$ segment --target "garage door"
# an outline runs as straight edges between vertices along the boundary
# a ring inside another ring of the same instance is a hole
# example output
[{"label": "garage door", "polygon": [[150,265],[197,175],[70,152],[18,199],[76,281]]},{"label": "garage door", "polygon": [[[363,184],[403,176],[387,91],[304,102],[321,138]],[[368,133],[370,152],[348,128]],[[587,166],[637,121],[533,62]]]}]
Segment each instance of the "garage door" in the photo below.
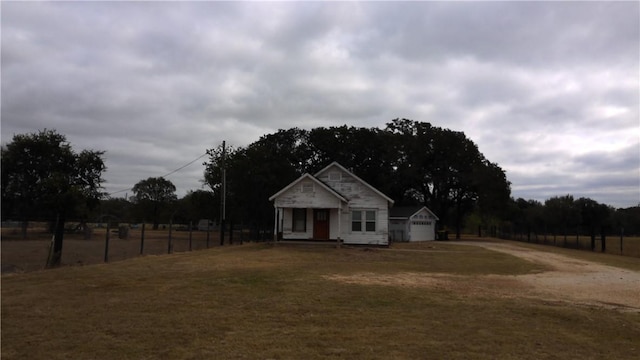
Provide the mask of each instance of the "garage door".
[{"label": "garage door", "polygon": [[420,241],[435,240],[435,234],[433,226],[433,222],[429,221],[412,221],[411,226],[411,234],[410,241]]}]

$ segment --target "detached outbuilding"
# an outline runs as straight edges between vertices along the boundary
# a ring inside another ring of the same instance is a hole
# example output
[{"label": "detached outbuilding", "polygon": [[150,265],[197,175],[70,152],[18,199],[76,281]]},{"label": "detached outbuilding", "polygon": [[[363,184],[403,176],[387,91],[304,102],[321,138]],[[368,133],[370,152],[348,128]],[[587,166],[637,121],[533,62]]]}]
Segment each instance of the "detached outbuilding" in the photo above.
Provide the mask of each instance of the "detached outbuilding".
[{"label": "detached outbuilding", "polygon": [[327,240],[340,241],[349,244],[388,245],[389,235],[388,229],[389,209],[393,204],[393,200],[336,162],[335,161],[314,175],[306,173],[269,198],[274,203],[275,213],[275,231],[282,239],[299,240]]},{"label": "detached outbuilding", "polygon": [[390,209],[389,222],[389,232],[391,241],[398,242],[403,242],[430,241],[436,239],[436,223],[439,219],[432,211],[425,206],[415,206],[411,207],[395,207]]}]

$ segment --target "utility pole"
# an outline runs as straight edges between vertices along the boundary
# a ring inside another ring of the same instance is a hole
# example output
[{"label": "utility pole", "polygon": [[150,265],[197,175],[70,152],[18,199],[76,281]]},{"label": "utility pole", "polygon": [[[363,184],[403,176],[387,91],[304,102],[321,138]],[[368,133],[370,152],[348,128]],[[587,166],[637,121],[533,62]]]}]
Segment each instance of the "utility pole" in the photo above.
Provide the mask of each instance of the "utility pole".
[{"label": "utility pole", "polygon": [[226,143],[227,142],[223,141],[222,146],[222,151],[221,162],[222,172],[221,195],[221,212],[220,219],[221,217],[220,226],[220,246],[224,245],[225,228],[226,224],[225,225],[226,219]]}]

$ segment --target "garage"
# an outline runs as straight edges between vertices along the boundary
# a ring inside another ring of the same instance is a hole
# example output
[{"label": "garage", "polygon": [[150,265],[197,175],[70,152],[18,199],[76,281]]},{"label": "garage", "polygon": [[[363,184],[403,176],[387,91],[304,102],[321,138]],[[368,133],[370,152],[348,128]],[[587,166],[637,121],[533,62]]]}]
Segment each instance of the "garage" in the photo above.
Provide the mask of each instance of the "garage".
[{"label": "garage", "polygon": [[425,206],[414,206],[412,207],[394,207],[390,209],[389,226],[390,237],[391,241],[402,242],[431,241],[436,239],[436,224],[438,217],[429,209]]}]

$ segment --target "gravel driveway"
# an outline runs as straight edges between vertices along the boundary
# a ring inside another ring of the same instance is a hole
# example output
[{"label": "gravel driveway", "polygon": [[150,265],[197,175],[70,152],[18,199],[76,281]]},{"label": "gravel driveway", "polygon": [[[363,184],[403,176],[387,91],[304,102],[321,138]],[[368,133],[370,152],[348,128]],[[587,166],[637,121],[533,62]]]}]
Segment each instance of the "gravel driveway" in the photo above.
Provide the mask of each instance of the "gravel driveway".
[{"label": "gravel driveway", "polygon": [[[453,291],[464,297],[486,296],[508,298],[529,298],[552,302],[560,302],[640,313],[640,272],[609,266],[552,253],[519,246],[515,244],[500,242],[488,242],[457,241],[449,243],[464,246],[479,246],[487,249],[512,255],[548,267],[549,271],[523,275],[477,275],[471,276],[431,273],[416,273],[410,272],[389,274],[363,273],[344,275],[326,275],[326,279],[349,283],[412,287],[425,287]],[[410,249],[387,249],[387,251],[430,251]]]},{"label": "gravel driveway", "polygon": [[631,311],[640,312],[640,272],[609,266],[552,253],[540,251],[507,243],[471,242],[458,242],[457,244],[476,246],[513,255],[528,261],[544,264],[553,270],[535,274],[512,276],[518,281],[531,286],[531,292],[537,293],[541,296],[547,295],[551,298],[579,303],[616,308]]}]

